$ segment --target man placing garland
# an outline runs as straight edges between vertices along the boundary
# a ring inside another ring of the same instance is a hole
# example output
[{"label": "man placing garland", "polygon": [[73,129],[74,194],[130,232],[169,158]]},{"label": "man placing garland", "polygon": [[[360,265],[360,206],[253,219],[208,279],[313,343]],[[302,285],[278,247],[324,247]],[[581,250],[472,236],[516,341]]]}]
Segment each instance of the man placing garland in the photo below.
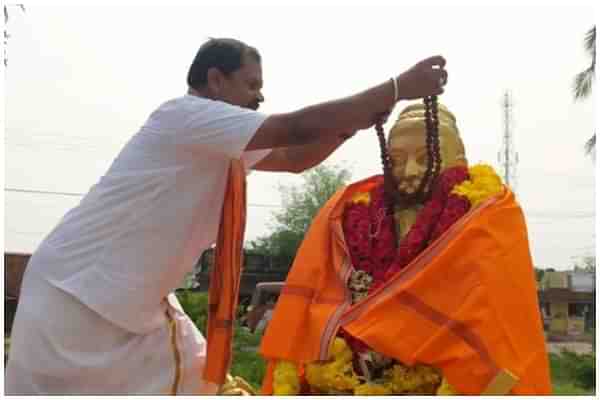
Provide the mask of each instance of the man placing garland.
[{"label": "man placing garland", "polygon": [[[117,156],[105,175],[95,184],[76,207],[70,210],[35,250],[25,272],[13,328],[5,381],[7,394],[189,394],[212,393],[224,382],[230,365],[232,327],[238,292],[246,209],[245,178],[249,170],[300,172],[323,161],[356,131],[372,126],[380,114],[388,112],[398,101],[443,93],[447,75],[442,56],[431,57],[393,78],[354,95],[280,114],[268,115],[256,111],[264,99],[261,57],[256,49],[234,39],[212,39],[200,47],[188,73],[188,94],[167,101],[158,107]],[[216,264],[211,277],[207,343],[183,310],[173,293],[205,249],[217,242]]]}]

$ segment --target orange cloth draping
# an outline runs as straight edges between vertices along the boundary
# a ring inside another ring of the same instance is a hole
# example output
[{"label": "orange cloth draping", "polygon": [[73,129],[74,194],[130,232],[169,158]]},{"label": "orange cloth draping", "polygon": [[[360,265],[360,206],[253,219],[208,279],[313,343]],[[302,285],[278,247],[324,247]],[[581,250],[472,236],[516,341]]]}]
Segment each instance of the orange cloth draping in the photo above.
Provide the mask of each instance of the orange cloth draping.
[{"label": "orange cloth draping", "polygon": [[350,294],[345,283],[352,269],[342,230],[342,215],[346,203],[356,192],[364,192],[381,183],[380,177],[372,177],[344,188],[334,195],[315,218],[299,250],[261,344],[260,352],[269,362],[262,390],[264,394],[271,394],[274,362],[281,359],[295,362],[300,366],[313,361],[326,359],[329,346],[340,327],[367,344],[376,351],[409,365],[424,364],[438,367],[451,385],[461,394],[481,394],[506,370],[518,379],[510,392],[516,394],[551,394],[548,361],[524,216],[511,191],[507,189],[500,195],[489,199],[467,213],[393,278],[366,299],[351,307]]},{"label": "orange cloth draping", "polygon": [[242,160],[233,160],[230,165],[229,172],[216,247],[215,262],[210,276],[209,299],[209,310],[207,328],[207,361],[204,369],[203,378],[207,381],[223,385],[231,363],[233,326],[237,305],[243,261],[243,242],[246,219],[246,178],[244,166]]}]

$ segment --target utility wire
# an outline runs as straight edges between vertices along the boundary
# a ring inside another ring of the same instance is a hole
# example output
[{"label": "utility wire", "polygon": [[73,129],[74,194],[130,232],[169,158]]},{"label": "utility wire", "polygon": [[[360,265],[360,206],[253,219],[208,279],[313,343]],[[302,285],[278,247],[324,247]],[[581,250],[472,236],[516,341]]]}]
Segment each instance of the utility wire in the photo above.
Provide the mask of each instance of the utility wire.
[{"label": "utility wire", "polygon": [[[525,214],[528,219],[544,220],[545,219],[580,219],[595,218],[595,213],[584,212],[564,213],[558,213],[553,215],[551,212],[529,212],[525,211]],[[10,192],[57,195],[81,197],[85,195],[85,193],[73,192],[49,191],[28,189],[13,188],[9,187],[4,189],[5,191]],[[250,203],[247,205],[253,207],[272,208],[282,208],[282,205],[254,203]]]},{"label": "utility wire", "polygon": [[[4,188],[5,191],[10,192],[24,193],[41,194],[57,195],[68,196],[81,197],[85,195],[85,193],[68,192],[52,191],[48,191],[27,189],[11,188]],[[250,203],[247,205],[252,207],[275,208],[281,208],[281,205],[267,204],[254,203]]]}]

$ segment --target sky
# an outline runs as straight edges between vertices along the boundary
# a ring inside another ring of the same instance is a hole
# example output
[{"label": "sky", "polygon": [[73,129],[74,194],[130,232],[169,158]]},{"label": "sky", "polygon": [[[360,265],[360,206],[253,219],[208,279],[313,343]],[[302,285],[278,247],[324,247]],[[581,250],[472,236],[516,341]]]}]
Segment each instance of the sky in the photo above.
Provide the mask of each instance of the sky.
[{"label": "sky", "polygon": [[[463,2],[449,7],[437,2],[421,6],[372,1],[367,3],[333,2],[328,7],[307,1],[304,6],[281,6],[258,2],[253,7],[170,5],[91,6],[27,4],[25,13],[10,5],[8,66],[4,71],[4,250],[31,253],[68,210],[77,205],[81,197],[67,194],[85,193],[105,173],[118,151],[162,102],[186,93],[185,77],[196,50],[209,37],[235,37],[259,49],[262,54],[265,102],[260,109],[267,114],[287,111],[353,94],[395,76],[422,59],[439,53],[446,58],[449,78],[445,93],[438,99],[455,114],[470,163],[485,162],[497,166],[503,131],[502,94],[509,89],[513,98],[512,121],[513,142],[518,155],[515,192],[526,216],[533,264],[542,268],[568,269],[583,256],[595,254],[595,163],[583,153],[583,145],[595,130],[594,98],[575,103],[571,88],[574,75],[589,65],[582,39],[595,22],[595,9],[587,2],[517,5],[474,6]],[[278,185],[300,185],[301,177],[295,174],[255,172],[249,176],[247,240],[269,233],[273,214],[282,205]],[[373,128],[359,132],[327,159],[326,164],[348,166],[355,181],[381,172],[376,134]],[[407,102],[398,103],[385,128],[389,128]],[[58,192],[65,194],[29,193],[22,190]]]}]

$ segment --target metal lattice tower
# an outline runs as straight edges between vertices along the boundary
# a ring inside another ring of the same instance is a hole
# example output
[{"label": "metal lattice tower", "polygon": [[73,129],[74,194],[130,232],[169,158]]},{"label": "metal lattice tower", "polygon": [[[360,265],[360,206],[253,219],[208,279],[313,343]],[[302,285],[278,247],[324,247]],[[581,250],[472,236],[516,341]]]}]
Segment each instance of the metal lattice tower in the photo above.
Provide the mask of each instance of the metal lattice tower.
[{"label": "metal lattice tower", "polygon": [[517,175],[518,153],[517,153],[513,138],[513,104],[512,97],[509,91],[505,91],[502,102],[503,122],[503,127],[502,144],[501,149],[498,153],[498,161],[500,165],[500,169],[505,184],[514,192],[516,192],[517,180]]}]

